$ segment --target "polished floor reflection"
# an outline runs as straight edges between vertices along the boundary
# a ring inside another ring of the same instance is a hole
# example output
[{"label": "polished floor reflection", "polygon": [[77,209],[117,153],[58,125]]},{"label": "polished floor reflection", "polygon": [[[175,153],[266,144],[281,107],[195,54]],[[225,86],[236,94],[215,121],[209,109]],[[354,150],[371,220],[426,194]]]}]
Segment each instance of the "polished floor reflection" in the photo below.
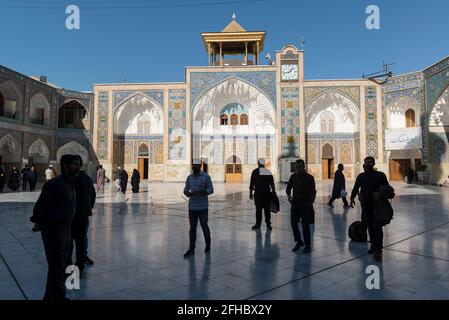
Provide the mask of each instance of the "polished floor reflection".
[{"label": "polished floor reflection", "polygon": [[[360,218],[360,207],[344,211],[341,202],[337,201],[333,210],[325,206],[332,185],[320,182],[316,205],[316,224],[313,229],[313,254],[292,253],[291,249],[294,245],[290,225],[289,206],[285,195],[285,186],[278,186],[282,211],[273,217],[273,230],[269,233],[263,226],[260,232],[250,231],[254,221],[254,205],[248,198],[248,186],[240,184],[215,184],[215,196],[210,198],[209,223],[212,234],[212,252],[207,256],[203,253],[204,240],[198,227],[197,253],[193,259],[183,260],[183,254],[188,246],[187,201],[181,194],[183,185],[175,183],[143,183],[141,193],[122,195],[107,188],[106,195],[100,195],[92,218],[89,239],[89,255],[96,263],[88,268],[79,290],[68,292],[71,299],[449,299],[449,189],[436,187],[396,184],[397,197],[394,201],[395,217],[391,225],[385,228],[385,243],[384,260],[382,264],[375,263],[367,253],[368,245],[349,242],[346,231],[349,224]],[[28,221],[39,192],[0,195],[0,299],[41,299],[44,292],[46,273],[46,263],[40,236],[31,231],[32,226]],[[365,284],[367,276],[365,270],[368,265],[378,265],[380,270],[380,290],[368,290]]]}]

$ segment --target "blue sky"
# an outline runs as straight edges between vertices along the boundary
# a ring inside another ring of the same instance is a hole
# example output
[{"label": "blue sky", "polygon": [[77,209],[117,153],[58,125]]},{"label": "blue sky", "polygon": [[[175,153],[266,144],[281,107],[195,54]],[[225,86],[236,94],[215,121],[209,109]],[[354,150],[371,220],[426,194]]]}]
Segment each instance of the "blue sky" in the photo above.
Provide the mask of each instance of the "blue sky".
[{"label": "blue sky", "polygon": [[[333,79],[360,78],[362,74],[376,71],[382,68],[382,61],[394,62],[393,71],[397,74],[423,69],[449,54],[449,41],[447,40],[449,1],[445,0],[313,0],[268,0],[257,2],[202,6],[175,7],[176,4],[229,2],[231,0],[69,0],[0,0],[0,64],[27,75],[47,75],[49,81],[68,89],[81,90],[91,90],[93,83],[138,82],[173,82],[184,81],[184,66],[207,65],[207,56],[199,34],[204,31],[221,31],[231,20],[232,12],[236,13],[238,22],[248,30],[267,31],[266,45],[261,57],[280,49],[286,44],[299,45],[301,36],[305,36],[305,79]],[[65,7],[70,4],[78,4],[81,10],[81,30],[69,31],[65,28]],[[379,5],[381,12],[381,30],[366,30],[365,25],[365,8],[371,4]],[[108,6],[147,6],[170,5],[170,7],[101,9]],[[35,6],[46,8],[16,8]],[[90,9],[85,6],[96,6]]]}]

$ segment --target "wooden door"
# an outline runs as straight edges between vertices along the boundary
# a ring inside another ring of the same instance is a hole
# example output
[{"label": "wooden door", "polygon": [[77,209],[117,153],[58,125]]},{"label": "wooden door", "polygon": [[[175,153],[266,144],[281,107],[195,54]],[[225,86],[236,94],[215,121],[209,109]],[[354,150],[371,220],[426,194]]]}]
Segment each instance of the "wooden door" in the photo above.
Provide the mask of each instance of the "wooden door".
[{"label": "wooden door", "polygon": [[408,172],[411,167],[411,160],[409,159],[391,159],[389,162],[390,180],[395,181],[405,181],[405,177],[406,177]]},{"label": "wooden door", "polygon": [[329,159],[328,162],[328,175],[329,179],[333,179],[334,177],[334,159]]},{"label": "wooden door", "polygon": [[145,158],[138,158],[138,170],[141,176],[143,175],[145,168]]},{"label": "wooden door", "polygon": [[243,175],[242,168],[242,164],[234,163],[232,164],[226,164],[226,172],[225,181],[228,182],[239,182],[243,181]]},{"label": "wooden door", "polygon": [[322,159],[322,178],[323,180],[327,180],[329,175],[328,168],[328,159]]}]

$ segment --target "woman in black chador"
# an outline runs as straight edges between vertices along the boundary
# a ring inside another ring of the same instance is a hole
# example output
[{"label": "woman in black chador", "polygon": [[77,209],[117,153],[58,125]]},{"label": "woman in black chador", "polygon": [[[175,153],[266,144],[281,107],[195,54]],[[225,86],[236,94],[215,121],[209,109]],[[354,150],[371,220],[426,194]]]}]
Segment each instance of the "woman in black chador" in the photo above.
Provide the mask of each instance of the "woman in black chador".
[{"label": "woman in black chador", "polygon": [[20,174],[16,167],[14,166],[10,174],[8,185],[9,188],[13,191],[17,191],[19,190],[20,182]]},{"label": "woman in black chador", "polygon": [[138,170],[136,169],[134,169],[133,172],[131,179],[132,191],[133,193],[137,193],[139,192],[140,178],[140,174]]}]

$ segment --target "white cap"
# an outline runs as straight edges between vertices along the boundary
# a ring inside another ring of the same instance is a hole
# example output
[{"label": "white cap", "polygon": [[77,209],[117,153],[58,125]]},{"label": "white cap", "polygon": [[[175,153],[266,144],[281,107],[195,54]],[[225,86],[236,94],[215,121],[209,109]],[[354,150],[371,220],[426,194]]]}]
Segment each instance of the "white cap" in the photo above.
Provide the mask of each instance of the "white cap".
[{"label": "white cap", "polygon": [[191,162],[195,165],[201,164],[201,159],[193,159],[193,162]]},{"label": "white cap", "polygon": [[265,159],[261,158],[258,160],[259,165],[260,164],[261,165],[265,165]]},{"label": "white cap", "polygon": [[54,165],[49,165],[49,168],[52,168],[53,166]]}]

